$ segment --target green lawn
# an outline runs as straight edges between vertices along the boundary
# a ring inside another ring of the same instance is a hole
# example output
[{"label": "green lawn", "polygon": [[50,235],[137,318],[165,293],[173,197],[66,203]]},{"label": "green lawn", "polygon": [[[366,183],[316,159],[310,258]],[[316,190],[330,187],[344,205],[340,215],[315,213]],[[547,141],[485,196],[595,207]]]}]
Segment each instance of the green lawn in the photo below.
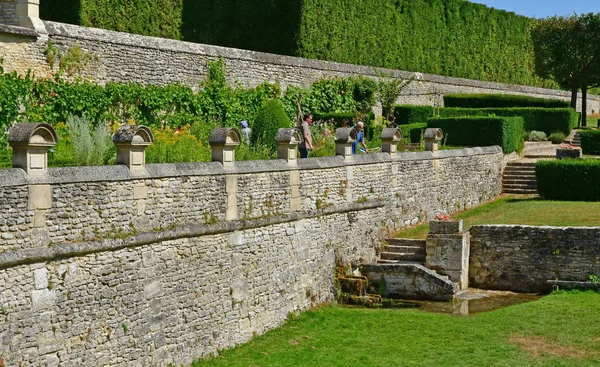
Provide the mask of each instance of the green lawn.
[{"label": "green lawn", "polygon": [[[553,201],[543,200],[537,197],[522,198],[509,195],[470,210],[453,214],[451,219],[463,219],[463,227],[466,231],[474,224],[512,224],[535,225],[564,226],[600,226],[600,202]],[[425,238],[429,231],[429,224],[421,224],[398,233],[395,237],[408,238]]]},{"label": "green lawn", "polygon": [[416,309],[352,309],[333,306],[303,313],[297,319],[289,321],[283,326],[234,349],[223,351],[219,357],[195,362],[192,367],[211,366],[308,366],[312,367],[347,366],[387,367],[394,366],[600,366],[600,318],[598,314],[600,294],[575,292],[571,293],[558,292],[531,303],[525,303],[490,312],[464,317],[442,314],[427,313]]}]

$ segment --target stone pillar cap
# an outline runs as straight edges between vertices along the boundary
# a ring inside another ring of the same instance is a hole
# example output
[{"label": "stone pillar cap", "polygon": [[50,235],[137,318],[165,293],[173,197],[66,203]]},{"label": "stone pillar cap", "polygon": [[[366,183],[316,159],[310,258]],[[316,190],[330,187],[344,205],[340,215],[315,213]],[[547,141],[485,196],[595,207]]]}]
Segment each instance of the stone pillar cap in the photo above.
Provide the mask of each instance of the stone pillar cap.
[{"label": "stone pillar cap", "polygon": [[234,147],[239,145],[241,141],[241,135],[237,128],[214,128],[209,137],[209,143],[211,146],[232,146]]},{"label": "stone pillar cap", "polygon": [[55,146],[58,142],[58,137],[53,127],[47,123],[42,122],[40,123],[19,123],[12,127],[8,136],[8,141],[11,146],[21,146],[44,147],[50,147]]},{"label": "stone pillar cap", "polygon": [[347,144],[349,143],[353,143],[357,138],[357,133],[355,129],[353,128],[337,128],[335,131],[335,142],[339,144],[340,143]]},{"label": "stone pillar cap", "polygon": [[440,141],[443,137],[443,132],[441,128],[427,128],[424,133],[423,138],[424,136],[424,139]]},{"label": "stone pillar cap", "polygon": [[397,142],[401,141],[402,137],[402,133],[400,129],[396,128],[385,128],[382,130],[381,137],[381,141],[384,142]]},{"label": "stone pillar cap", "polygon": [[113,142],[117,145],[138,145],[144,146],[151,145],[154,141],[154,137],[152,131],[148,127],[141,125],[123,125],[116,131],[113,137]]},{"label": "stone pillar cap", "polygon": [[275,139],[277,143],[281,143],[294,144],[296,145],[302,143],[303,139],[298,129],[292,128],[280,128],[277,133]]}]

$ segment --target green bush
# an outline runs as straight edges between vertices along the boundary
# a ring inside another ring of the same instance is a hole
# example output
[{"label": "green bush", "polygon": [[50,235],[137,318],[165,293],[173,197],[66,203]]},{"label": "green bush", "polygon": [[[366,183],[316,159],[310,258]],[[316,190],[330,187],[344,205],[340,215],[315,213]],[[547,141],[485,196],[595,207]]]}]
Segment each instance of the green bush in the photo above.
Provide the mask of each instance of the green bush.
[{"label": "green bush", "polygon": [[566,137],[564,133],[558,131],[553,133],[547,138],[554,144],[558,144],[562,143],[565,139]]},{"label": "green bush", "polygon": [[546,141],[547,139],[547,137],[545,133],[541,131],[534,130],[528,133],[527,140],[530,141],[535,142],[539,142]]},{"label": "green bush", "polygon": [[523,140],[523,119],[520,117],[452,117],[448,118],[430,118],[426,127],[441,128],[445,135],[446,145],[467,146],[485,146],[498,145],[502,147],[504,153],[508,153],[522,150],[524,145]]},{"label": "green bush", "polygon": [[596,130],[587,130],[583,131],[579,131],[581,139],[582,154],[600,155],[600,131]]},{"label": "green bush", "polygon": [[563,132],[567,136],[573,128],[577,126],[577,121],[578,115],[572,108],[535,108],[531,107],[529,108],[442,108],[439,111],[441,117],[468,116],[500,116],[504,117],[519,116],[523,118],[525,131],[534,131],[532,130],[542,131],[547,135],[557,131]]},{"label": "green bush", "polygon": [[108,130],[104,123],[97,124],[94,128],[90,120],[85,115],[81,117],[72,115],[68,117],[67,122],[71,140],[71,146],[73,153],[73,164],[81,166],[93,166],[104,165],[107,152],[112,144]]},{"label": "green bush", "polygon": [[263,144],[271,149],[271,151],[276,151],[276,145],[275,138],[279,128],[288,128],[292,126],[290,119],[286,114],[282,104],[279,100],[268,100],[259,111],[257,115],[252,129],[251,140],[252,145]]},{"label": "green bush", "polygon": [[598,190],[598,182],[600,182],[600,160],[594,159],[565,159],[561,160],[541,160],[536,163],[536,173],[537,189],[540,196],[545,199],[554,200],[595,201],[600,201],[600,190]]},{"label": "green bush", "polygon": [[353,121],[355,117],[355,113],[325,113],[321,114],[314,114],[314,119],[315,121],[319,120],[326,121],[333,119],[335,123],[336,126],[340,126],[343,119],[347,119],[351,122]]},{"label": "green bush", "polygon": [[570,106],[570,102],[558,100],[537,98],[519,95],[493,94],[446,94],[443,98],[445,107],[478,108],[503,108],[526,107],[555,108],[565,108]]},{"label": "green bush", "polygon": [[396,105],[394,108],[394,115],[396,118],[396,123],[400,125],[418,123],[426,123],[429,118],[433,116],[433,106],[417,105]]},{"label": "green bush", "polygon": [[412,123],[414,124],[400,125],[397,127],[401,130],[403,139],[411,143],[419,143],[423,132],[427,127],[427,123]]}]

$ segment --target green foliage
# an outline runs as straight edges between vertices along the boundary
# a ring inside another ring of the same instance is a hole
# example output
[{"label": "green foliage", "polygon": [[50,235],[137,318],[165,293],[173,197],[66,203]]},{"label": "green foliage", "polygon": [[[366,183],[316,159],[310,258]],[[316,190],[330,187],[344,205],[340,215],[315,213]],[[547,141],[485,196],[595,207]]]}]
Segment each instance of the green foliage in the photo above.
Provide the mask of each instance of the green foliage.
[{"label": "green foliage", "polygon": [[598,189],[598,182],[600,182],[600,160],[594,159],[564,159],[562,160],[543,161],[541,160],[536,163],[536,174],[537,188],[539,193],[542,198],[552,200],[594,201],[600,201],[600,192]]},{"label": "green foliage", "polygon": [[443,96],[445,107],[478,108],[500,108],[523,107],[558,108],[565,107],[569,107],[569,102],[558,100],[538,98],[518,95],[494,94],[447,94]]},{"label": "green foliage", "polygon": [[414,124],[400,125],[398,127],[402,133],[402,137],[407,140],[411,143],[419,143],[422,135],[424,131],[427,127],[427,123],[412,123]]},{"label": "green foliage", "polygon": [[551,135],[547,138],[554,144],[558,144],[562,143],[565,139],[566,137],[564,133],[557,131],[550,134]]},{"label": "green foliage", "polygon": [[600,131],[596,130],[581,130],[579,132],[581,139],[582,154],[600,155]]},{"label": "green foliage", "polygon": [[94,127],[89,119],[84,115],[81,117],[72,115],[67,118],[67,123],[70,134],[73,153],[73,160],[76,165],[85,166],[105,165],[105,157],[111,143],[110,139],[110,135],[105,125],[101,123]]},{"label": "green foliage", "polygon": [[354,84],[353,97],[356,103],[356,110],[364,114],[368,113],[376,102],[377,82],[370,78],[361,76],[353,78]]},{"label": "green foliage", "polygon": [[541,131],[538,131],[534,130],[530,132],[529,131],[527,138],[528,141],[536,142],[540,142],[548,140],[547,139],[547,137],[545,133]]},{"label": "green foliage", "polygon": [[387,75],[381,72],[377,72],[379,79],[377,84],[376,95],[377,100],[381,103],[384,117],[393,113],[394,106],[403,89],[407,87],[412,82],[413,78],[409,79],[403,79],[399,77],[395,77],[391,75]]},{"label": "green foliage", "polygon": [[519,116],[523,118],[525,131],[530,131],[535,130],[542,131],[548,135],[557,131],[563,132],[567,136],[573,128],[577,126],[578,120],[578,115],[572,108],[531,108],[483,108],[479,109],[471,108],[441,108],[439,112],[441,117],[465,116],[503,116],[507,117],[514,116]]},{"label": "green foliage", "polygon": [[400,125],[407,124],[422,123],[426,123],[429,118],[433,116],[433,107],[424,105],[396,105],[394,108],[394,115],[396,118],[396,123]]},{"label": "green foliage", "polygon": [[470,146],[483,146],[498,145],[502,147],[504,153],[516,152],[523,150],[523,119],[520,117],[449,117],[445,118],[430,118],[428,122],[427,127],[441,128],[447,136],[447,145]]},{"label": "green foliage", "polygon": [[275,137],[279,128],[290,128],[292,124],[283,107],[281,101],[277,100],[268,100],[259,111],[253,126],[253,130],[251,136],[251,142],[253,145],[262,144],[270,148],[271,151],[276,151],[276,146]]}]

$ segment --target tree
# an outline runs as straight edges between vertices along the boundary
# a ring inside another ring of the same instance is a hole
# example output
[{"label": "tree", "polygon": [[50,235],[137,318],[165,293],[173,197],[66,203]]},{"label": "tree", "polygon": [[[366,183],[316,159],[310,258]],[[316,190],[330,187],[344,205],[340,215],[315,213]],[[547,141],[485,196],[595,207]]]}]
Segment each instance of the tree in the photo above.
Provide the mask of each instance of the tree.
[{"label": "tree", "polygon": [[571,90],[571,107],[576,109],[577,93],[581,87],[582,93],[582,125],[586,127],[587,92],[588,88],[600,86],[600,14],[589,13],[580,15],[575,14],[567,17],[556,16],[538,20],[532,30],[532,38],[534,49],[535,72],[543,78],[552,78],[563,88]]},{"label": "tree", "polygon": [[404,79],[400,77],[396,77],[393,75],[388,75],[381,71],[375,70],[375,71],[378,76],[376,95],[377,100],[382,104],[382,112],[384,116],[387,116],[393,114],[396,101],[401,94],[403,89],[407,87],[413,80],[414,76],[409,79]]}]

